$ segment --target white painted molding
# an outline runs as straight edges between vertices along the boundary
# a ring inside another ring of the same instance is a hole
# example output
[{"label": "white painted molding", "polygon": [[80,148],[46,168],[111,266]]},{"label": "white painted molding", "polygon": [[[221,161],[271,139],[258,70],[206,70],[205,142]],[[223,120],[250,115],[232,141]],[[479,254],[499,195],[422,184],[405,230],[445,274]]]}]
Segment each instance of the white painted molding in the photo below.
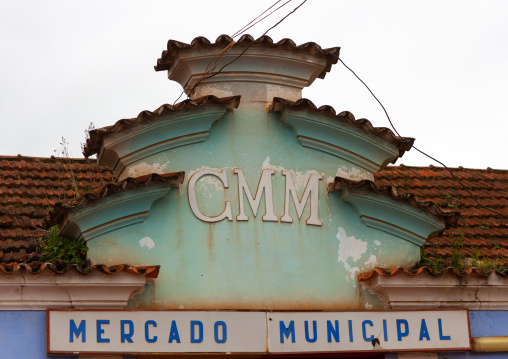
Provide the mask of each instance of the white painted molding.
[{"label": "white painted molding", "polygon": [[472,275],[459,276],[449,272],[436,276],[423,272],[418,275],[411,275],[401,271],[398,275],[389,276],[377,275],[371,279],[360,282],[363,287],[379,297],[390,309],[441,308],[466,308],[472,310],[508,310],[508,280],[493,273],[487,277],[479,277]]},{"label": "white painted molding", "polygon": [[74,271],[70,271],[62,274],[49,271],[33,274],[26,271],[20,271],[7,275],[0,275],[0,310],[44,310],[48,308],[59,308],[122,309],[126,307],[128,300],[134,296],[143,292],[145,285],[150,279],[143,274],[132,274],[123,272],[115,274],[107,274],[97,271],[84,275]]}]

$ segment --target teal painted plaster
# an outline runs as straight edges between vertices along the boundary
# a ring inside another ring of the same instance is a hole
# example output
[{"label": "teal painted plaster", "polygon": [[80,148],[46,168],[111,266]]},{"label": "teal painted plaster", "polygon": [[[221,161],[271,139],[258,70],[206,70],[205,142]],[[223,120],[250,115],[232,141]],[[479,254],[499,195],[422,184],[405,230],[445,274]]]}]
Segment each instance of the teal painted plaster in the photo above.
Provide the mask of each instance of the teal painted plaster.
[{"label": "teal painted plaster", "polygon": [[[145,221],[99,235],[89,241],[89,257],[93,263],[147,265],[161,265],[160,275],[154,284],[130,302],[130,306],[175,309],[345,309],[381,307],[377,299],[361,291],[356,283],[356,274],[374,266],[387,267],[412,264],[419,259],[419,246],[381,230],[366,226],[353,206],[343,201],[337,193],[327,193],[327,185],[337,175],[352,179],[370,178],[370,173],[348,161],[325,152],[302,146],[295,135],[294,130],[280,120],[280,115],[255,106],[243,107],[225,114],[212,127],[206,141],[155,153],[131,165],[148,169],[163,168],[165,172],[186,171],[185,180],[178,190],[173,190],[154,202]],[[263,169],[273,169],[276,173],[272,176],[274,211],[279,220],[284,211],[285,182],[281,170],[290,170],[300,197],[311,172],[323,175],[319,185],[319,217],[323,222],[322,226],[307,225],[305,221],[309,216],[309,204],[299,221],[294,206],[289,207],[294,223],[264,222],[261,218],[265,211],[263,199],[256,217],[246,203],[247,221],[241,222],[234,219],[239,212],[238,177],[232,172],[236,168],[242,169],[251,190],[254,194]],[[200,210],[208,215],[219,215],[224,209],[226,200],[231,202],[233,220],[207,223],[197,219],[189,207],[187,187],[189,177],[201,169],[226,170],[229,187],[225,189],[219,180],[212,176],[203,177],[196,185],[197,199]],[[356,141],[353,136],[342,141]]]}]

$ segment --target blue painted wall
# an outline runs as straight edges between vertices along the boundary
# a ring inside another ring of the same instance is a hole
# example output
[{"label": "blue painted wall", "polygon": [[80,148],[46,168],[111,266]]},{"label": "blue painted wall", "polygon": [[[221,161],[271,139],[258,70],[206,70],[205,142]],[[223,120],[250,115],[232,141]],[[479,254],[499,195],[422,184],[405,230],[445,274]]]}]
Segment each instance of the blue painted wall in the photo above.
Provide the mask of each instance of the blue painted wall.
[{"label": "blue painted wall", "polygon": [[[470,311],[471,336],[474,337],[501,336],[508,336],[508,311]],[[506,354],[505,358],[508,358],[508,354]]]},{"label": "blue painted wall", "polygon": [[31,359],[43,359],[50,358],[69,359],[74,357],[66,356],[46,356],[46,315],[45,311],[0,311],[0,357],[3,359],[18,359],[22,358]]}]

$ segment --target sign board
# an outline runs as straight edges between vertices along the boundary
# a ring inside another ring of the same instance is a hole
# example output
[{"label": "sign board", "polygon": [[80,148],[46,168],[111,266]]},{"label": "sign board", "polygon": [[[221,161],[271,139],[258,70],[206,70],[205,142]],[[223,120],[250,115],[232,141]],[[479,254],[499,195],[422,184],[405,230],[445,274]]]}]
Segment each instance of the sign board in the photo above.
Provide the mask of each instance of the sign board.
[{"label": "sign board", "polygon": [[467,310],[382,311],[318,312],[262,312],[216,311],[112,310],[81,310],[47,309],[47,351],[51,354],[89,354],[93,353],[126,354],[155,353],[267,353],[344,352],[446,350],[470,350],[469,316]]}]

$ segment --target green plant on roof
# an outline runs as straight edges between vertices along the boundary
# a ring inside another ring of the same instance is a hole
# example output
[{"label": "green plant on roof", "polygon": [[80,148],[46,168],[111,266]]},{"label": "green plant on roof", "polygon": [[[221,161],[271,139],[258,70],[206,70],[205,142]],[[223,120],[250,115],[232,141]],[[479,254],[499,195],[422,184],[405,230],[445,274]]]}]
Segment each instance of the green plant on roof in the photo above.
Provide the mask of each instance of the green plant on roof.
[{"label": "green plant on roof", "polygon": [[433,272],[437,274],[441,271],[443,267],[439,260],[437,259],[430,259],[425,252],[425,251],[424,247],[420,247],[420,261],[419,265],[422,266],[426,266],[432,268]]},{"label": "green plant on roof", "polygon": [[465,267],[464,260],[465,262],[465,256],[462,251],[463,247],[464,237],[464,232],[460,229],[457,234],[450,233],[448,237],[452,239],[451,264],[451,266],[459,270],[463,270]]},{"label": "green plant on roof", "polygon": [[444,199],[452,199],[453,197],[454,196],[448,195],[444,197],[446,198]]},{"label": "green plant on roof", "polygon": [[88,248],[83,239],[79,239],[79,240],[69,236],[63,236],[59,234],[58,226],[53,226],[47,235],[38,239],[37,250],[41,253],[40,260],[42,262],[54,262],[60,260],[66,263],[82,263],[86,261],[86,255]]}]

